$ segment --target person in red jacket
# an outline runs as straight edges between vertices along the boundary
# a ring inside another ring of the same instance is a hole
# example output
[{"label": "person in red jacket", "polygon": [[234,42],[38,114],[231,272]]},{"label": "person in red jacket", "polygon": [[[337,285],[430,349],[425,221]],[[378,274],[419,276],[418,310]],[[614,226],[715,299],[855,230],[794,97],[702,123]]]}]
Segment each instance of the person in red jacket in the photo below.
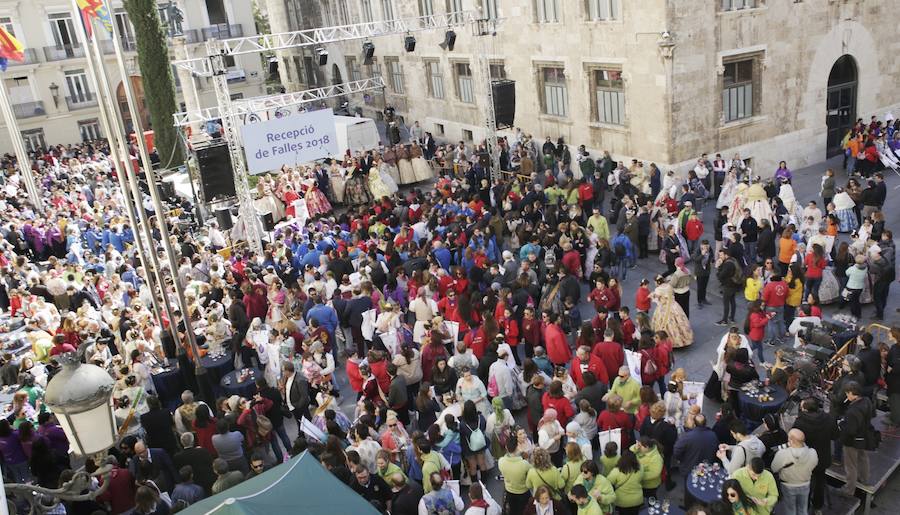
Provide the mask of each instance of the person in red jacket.
[{"label": "person in red jacket", "polygon": [[617,377],[619,368],[623,365],[625,360],[624,351],[622,345],[614,341],[613,342],[614,334],[611,329],[607,329],[604,333],[604,337],[603,341],[595,345],[592,351],[592,355],[596,356],[603,362],[608,378],[612,380]]},{"label": "person in red jacket", "polygon": [[541,324],[535,317],[535,313],[533,308],[525,308],[520,330],[520,334],[525,346],[525,353],[526,357],[530,358],[534,356],[534,347],[542,346],[542,337]]},{"label": "person in red jacket", "polygon": [[590,209],[591,201],[592,203],[594,193],[593,188],[588,178],[585,178],[578,187],[578,193],[579,203],[583,209]]},{"label": "person in red jacket", "polygon": [[819,288],[821,284],[823,276],[823,271],[827,265],[824,249],[820,244],[813,244],[811,252],[806,255],[804,259],[804,263],[806,267],[806,274],[805,272],[806,282],[804,292],[804,296],[813,295],[815,299],[819,299]]},{"label": "person in red jacket", "polygon": [[753,301],[748,308],[748,325],[749,327],[748,338],[750,342],[751,349],[757,351],[761,363],[765,362],[763,351],[763,340],[765,336],[767,326],[770,319],[774,314],[763,311],[759,301]]},{"label": "person in red jacket", "polygon": [[606,283],[602,278],[598,278],[595,282],[595,287],[588,295],[587,300],[594,304],[594,308],[599,312],[601,307],[605,308],[608,302],[606,295],[606,290],[607,288]]},{"label": "person in red jacket", "polygon": [[619,314],[621,322],[621,328],[623,335],[623,343],[625,347],[634,350],[634,340],[635,326],[629,315],[630,309],[626,306],[622,306],[619,310]]},{"label": "person in red jacket", "polygon": [[557,410],[558,420],[563,427],[574,417],[575,413],[570,400],[564,396],[562,384],[559,380],[553,380],[542,398],[542,405],[545,411],[551,408]]},{"label": "person in red jacket", "polygon": [[690,216],[685,226],[684,236],[687,242],[689,252],[693,254],[696,249],[698,243],[704,232],[704,225],[701,219],[699,218],[698,213],[694,212]]},{"label": "person in red jacket", "polygon": [[659,378],[657,381],[660,391],[660,396],[664,398],[666,390],[665,376],[671,371],[671,367],[674,362],[673,349],[673,344],[666,331],[661,330],[656,332],[654,336],[655,344],[652,351],[656,362],[659,368]]},{"label": "person in red jacket", "polygon": [[580,346],[576,351],[576,355],[573,359],[570,366],[569,372],[579,391],[584,388],[583,374],[588,371],[593,372],[598,381],[609,384],[609,378],[604,363],[596,356],[592,355],[589,347],[585,346]]},{"label": "person in red jacket", "polygon": [[635,303],[635,307],[638,312],[649,313],[651,307],[649,282],[646,278],[642,279],[639,287],[636,292]]},{"label": "person in red jacket", "polygon": [[558,324],[559,316],[555,313],[543,313],[543,339],[545,343],[549,360],[555,365],[565,366],[571,359],[571,353],[565,333]]},{"label": "person in red jacket", "polygon": [[607,323],[608,311],[605,307],[601,307],[597,309],[597,313],[591,321],[591,325],[594,330],[595,334],[602,336],[605,332],[607,328]]},{"label": "person in red jacket", "polygon": [[616,394],[608,394],[605,400],[607,405],[607,409],[601,412],[597,420],[598,431],[606,431],[619,428],[621,429],[621,436],[620,449],[625,449],[630,446],[634,427],[633,418],[630,414],[622,410],[622,397]]},{"label": "person in red jacket", "polygon": [[786,332],[785,324],[783,314],[785,302],[789,291],[788,286],[781,275],[777,273],[771,277],[770,282],[763,288],[762,299],[766,312],[770,314],[769,319],[773,324],[767,326],[766,333],[769,341],[773,343],[780,343]]},{"label": "person in red jacket", "polygon": [[563,246],[564,253],[561,262],[563,266],[569,274],[577,278],[581,278],[582,274],[581,259],[579,252],[573,248],[573,246],[570,242],[566,242]]},{"label": "person in red jacket", "polygon": [[512,311],[508,308],[504,308],[502,316],[497,320],[506,342],[509,344],[513,351],[513,356],[517,365],[521,365],[518,349],[519,335],[520,334],[518,324],[514,318],[512,318]]}]

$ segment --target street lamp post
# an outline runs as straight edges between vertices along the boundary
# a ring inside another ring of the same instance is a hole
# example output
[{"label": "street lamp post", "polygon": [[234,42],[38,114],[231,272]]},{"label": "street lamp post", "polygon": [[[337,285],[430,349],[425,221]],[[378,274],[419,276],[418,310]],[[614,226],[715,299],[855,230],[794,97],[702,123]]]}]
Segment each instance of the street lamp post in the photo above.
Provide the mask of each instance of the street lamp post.
[{"label": "street lamp post", "polygon": [[[56,358],[64,368],[48,383],[44,401],[56,416],[69,441],[74,454],[84,456],[94,455],[105,451],[114,445],[117,433],[111,401],[114,386],[114,382],[106,371],[94,365],[81,363],[81,356],[73,352],[60,355]],[[112,467],[107,465],[90,474],[83,470],[75,473],[74,477],[59,488],[53,489],[30,484],[3,484],[4,492],[28,503],[29,514],[37,515],[52,510],[63,501],[77,501],[92,500],[103,493],[109,485],[109,477]],[[103,478],[103,483],[99,489],[88,492],[92,478]],[[8,499],[0,509],[10,504],[10,513],[15,513],[15,508]]]}]

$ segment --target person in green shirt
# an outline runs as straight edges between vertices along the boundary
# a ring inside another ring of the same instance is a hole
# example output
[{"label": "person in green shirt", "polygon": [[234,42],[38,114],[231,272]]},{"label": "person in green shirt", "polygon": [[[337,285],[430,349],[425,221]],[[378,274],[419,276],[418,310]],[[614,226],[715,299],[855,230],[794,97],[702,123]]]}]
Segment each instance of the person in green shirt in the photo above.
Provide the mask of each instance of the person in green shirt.
[{"label": "person in green shirt", "polygon": [[405,481],[408,479],[399,466],[391,461],[391,452],[382,448],[376,455],[376,473],[386,482],[390,483],[390,479],[395,474],[399,474],[403,475]]},{"label": "person in green shirt", "polygon": [[637,515],[644,501],[642,486],[643,472],[639,461],[634,453],[627,449],[623,449],[618,464],[608,475],[607,478],[614,488],[616,496],[615,502],[619,515]]},{"label": "person in green shirt", "polygon": [[[441,459],[437,452],[432,450],[430,442],[426,439],[421,439],[415,443],[421,457],[423,478],[430,478],[432,473],[440,473],[441,469]],[[426,494],[431,491],[431,483],[427,480],[423,482],[423,489]]]},{"label": "person in green shirt", "polygon": [[509,507],[509,513],[523,513],[531,495],[526,484],[527,476],[532,467],[518,452],[518,438],[509,438],[506,447],[507,454],[498,460],[498,465],[500,472],[503,477],[507,503]]},{"label": "person in green shirt", "polygon": [[590,496],[583,485],[575,485],[569,495],[569,499],[577,505],[577,515],[603,515],[603,512],[597,501]]},{"label": "person in green shirt", "polygon": [[747,466],[742,467],[733,473],[731,478],[737,481],[742,489],[755,505],[747,510],[750,515],[768,515],[772,512],[778,500],[778,492],[774,477],[770,471],[766,470],[763,459],[759,457],[754,457]]},{"label": "person in green shirt", "polygon": [[661,483],[661,478],[663,467],[663,459],[658,448],[657,442],[648,436],[642,436],[638,443],[633,444],[630,449],[637,457],[643,470],[642,488],[644,497],[655,497],[657,489]]},{"label": "person in green shirt", "polygon": [[618,376],[613,382],[612,387],[602,400],[606,401],[607,396],[614,394],[621,396],[623,401],[622,408],[630,414],[635,415],[640,405],[640,397],[639,395],[641,386],[639,382],[630,376],[630,370],[626,365],[619,368]]},{"label": "person in green shirt", "polygon": [[605,477],[600,474],[597,464],[593,461],[585,461],[581,466],[581,473],[577,481],[576,485],[582,485],[594,499],[596,499],[603,513],[608,514],[613,512],[616,495],[612,485]]},{"label": "person in green shirt", "polygon": [[585,461],[580,445],[577,442],[571,441],[565,445],[566,462],[563,466],[559,468],[559,472],[564,482],[564,491],[568,493],[576,483],[581,471],[581,466]]},{"label": "person in green shirt", "polygon": [[607,219],[601,213],[599,207],[593,207],[593,214],[588,219],[587,226],[598,238],[608,240],[610,239],[610,233]]},{"label": "person in green shirt", "polygon": [[554,500],[562,500],[562,493],[565,483],[557,468],[552,465],[550,455],[546,449],[538,448],[534,452],[532,458],[532,463],[533,467],[529,470],[526,476],[526,485],[533,495],[538,487],[543,485],[549,488],[551,495]]},{"label": "person in green shirt", "polygon": [[610,440],[605,446],[602,454],[600,458],[600,462],[602,466],[602,474],[607,477],[611,471],[615,468],[619,460],[619,443]]}]

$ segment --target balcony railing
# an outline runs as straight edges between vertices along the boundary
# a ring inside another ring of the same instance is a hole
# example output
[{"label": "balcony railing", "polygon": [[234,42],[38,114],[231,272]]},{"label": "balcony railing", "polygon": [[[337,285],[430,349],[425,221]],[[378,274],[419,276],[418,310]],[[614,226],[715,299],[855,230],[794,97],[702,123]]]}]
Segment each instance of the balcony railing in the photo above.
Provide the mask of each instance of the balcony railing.
[{"label": "balcony railing", "polygon": [[246,74],[243,69],[229,69],[226,73],[226,79],[228,83],[243,82],[247,80]]},{"label": "balcony railing", "polygon": [[232,38],[243,37],[242,25],[238,24],[233,25],[225,24],[217,24],[201,29],[202,37],[203,41],[214,38],[220,40]]},{"label": "balcony railing", "polygon": [[192,44],[199,43],[203,41],[202,35],[199,29],[184,29],[183,32],[183,36],[187,44]]},{"label": "balcony railing", "polygon": [[[123,52],[132,52],[136,51],[136,41],[132,38],[121,37],[120,42]],[[101,52],[105,55],[110,55],[115,53],[114,46],[112,40],[106,39],[100,41],[100,46]]]},{"label": "balcony railing", "polygon": [[72,44],[65,45],[49,46],[44,47],[44,54],[46,61],[56,61],[84,57],[85,54],[83,46]]},{"label": "balcony railing", "polygon": [[46,113],[42,101],[34,101],[25,103],[13,104],[13,110],[16,117],[22,119],[45,115]]},{"label": "balcony railing", "polygon": [[10,60],[8,62],[8,66],[12,67],[13,66],[36,64],[40,63],[41,61],[39,53],[36,48],[25,48],[23,51],[24,56],[24,60],[21,62]]},{"label": "balcony railing", "polygon": [[75,110],[83,109],[95,106],[98,104],[98,98],[94,93],[89,92],[77,97],[66,96],[66,103],[67,107],[70,111]]}]

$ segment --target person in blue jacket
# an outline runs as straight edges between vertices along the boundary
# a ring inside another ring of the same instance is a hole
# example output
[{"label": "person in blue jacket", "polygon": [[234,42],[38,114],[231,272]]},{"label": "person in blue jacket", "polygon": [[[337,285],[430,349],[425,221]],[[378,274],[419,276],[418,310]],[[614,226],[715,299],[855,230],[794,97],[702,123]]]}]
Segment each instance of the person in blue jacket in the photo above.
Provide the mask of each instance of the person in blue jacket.
[{"label": "person in blue jacket", "polygon": [[620,280],[625,281],[628,268],[634,266],[635,262],[635,258],[634,245],[625,233],[620,231],[610,244],[617,259],[617,275]]}]

